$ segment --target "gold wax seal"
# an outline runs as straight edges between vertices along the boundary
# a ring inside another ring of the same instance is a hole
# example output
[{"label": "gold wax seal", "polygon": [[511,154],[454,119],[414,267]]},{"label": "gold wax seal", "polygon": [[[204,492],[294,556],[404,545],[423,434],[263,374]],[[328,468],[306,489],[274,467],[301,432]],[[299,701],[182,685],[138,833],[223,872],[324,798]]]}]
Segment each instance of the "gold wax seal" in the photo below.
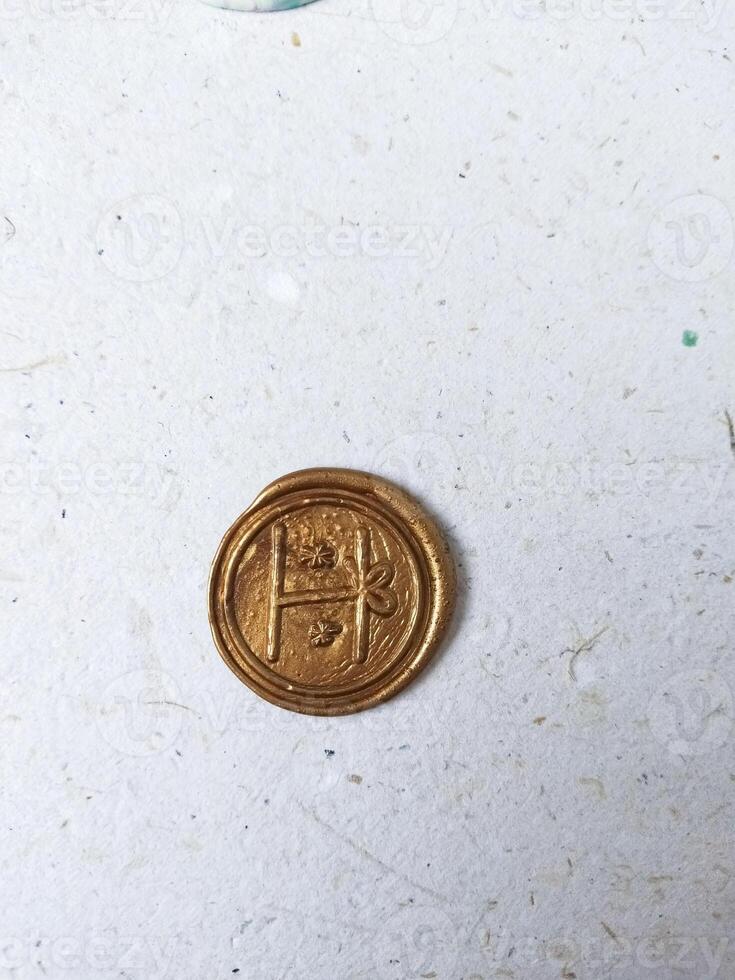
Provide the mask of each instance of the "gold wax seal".
[{"label": "gold wax seal", "polygon": [[225,662],[245,684],[266,700],[293,711],[317,715],[339,715],[360,711],[387,700],[407,685],[428,662],[451,616],[455,593],[455,571],[442,535],[427,513],[401,489],[371,474],[341,469],[311,469],[290,474],[270,484],[228,530],[214,559],[209,582],[209,617],[214,640]]}]

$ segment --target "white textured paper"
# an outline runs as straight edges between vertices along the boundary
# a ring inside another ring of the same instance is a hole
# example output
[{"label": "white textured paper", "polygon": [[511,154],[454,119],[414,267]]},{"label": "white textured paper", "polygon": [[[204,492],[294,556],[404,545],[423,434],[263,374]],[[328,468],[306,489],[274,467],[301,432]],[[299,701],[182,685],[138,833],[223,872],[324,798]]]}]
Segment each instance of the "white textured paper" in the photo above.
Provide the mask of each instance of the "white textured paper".
[{"label": "white textured paper", "polygon": [[[733,51],[733,5],[600,2],[324,0],[288,14],[235,14],[188,0],[4,0],[0,6],[0,267],[2,406],[2,904],[0,980],[132,980],[502,978],[513,980],[728,980],[735,973],[733,818],[733,667],[735,418]],[[295,717],[259,702],[220,662],[209,635],[204,594],[210,560],[229,522],[276,476],[311,464],[360,467],[400,481],[446,526],[462,578],[454,627],[433,667],[401,697],[373,712],[336,721]]]}]

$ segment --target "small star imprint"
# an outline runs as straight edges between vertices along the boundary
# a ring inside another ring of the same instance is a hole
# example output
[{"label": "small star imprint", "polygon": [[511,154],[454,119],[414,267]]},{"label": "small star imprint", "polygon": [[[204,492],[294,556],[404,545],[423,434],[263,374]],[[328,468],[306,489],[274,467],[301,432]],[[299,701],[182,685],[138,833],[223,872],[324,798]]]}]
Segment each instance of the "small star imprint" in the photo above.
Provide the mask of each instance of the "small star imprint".
[{"label": "small star imprint", "polygon": [[330,621],[320,620],[309,628],[309,637],[313,646],[318,647],[331,646],[343,631],[343,625]]},{"label": "small star imprint", "polygon": [[334,569],[337,563],[337,550],[333,545],[326,541],[322,541],[311,545],[302,546],[300,557],[300,562],[313,570]]}]

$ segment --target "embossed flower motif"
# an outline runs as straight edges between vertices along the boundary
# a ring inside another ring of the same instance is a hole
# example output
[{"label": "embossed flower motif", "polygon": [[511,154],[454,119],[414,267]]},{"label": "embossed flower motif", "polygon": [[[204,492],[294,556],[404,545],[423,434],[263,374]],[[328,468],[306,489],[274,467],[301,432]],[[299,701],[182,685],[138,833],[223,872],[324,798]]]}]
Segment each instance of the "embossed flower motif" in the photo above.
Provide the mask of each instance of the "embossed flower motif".
[{"label": "embossed flower motif", "polygon": [[339,635],[343,632],[343,625],[330,621],[320,620],[309,628],[309,637],[313,646],[320,647],[331,646]]},{"label": "embossed flower motif", "polygon": [[337,563],[337,550],[333,545],[326,541],[321,541],[311,545],[306,545],[302,547],[299,560],[303,564],[314,570],[333,569]]},{"label": "embossed flower motif", "polygon": [[[397,610],[398,602],[395,592],[389,588],[395,576],[395,567],[390,561],[380,561],[371,567],[365,576],[362,586],[368,606],[372,612],[382,616],[391,616]],[[345,565],[352,580],[356,587],[360,588],[359,575],[356,562],[353,558],[349,557],[345,559]]]}]

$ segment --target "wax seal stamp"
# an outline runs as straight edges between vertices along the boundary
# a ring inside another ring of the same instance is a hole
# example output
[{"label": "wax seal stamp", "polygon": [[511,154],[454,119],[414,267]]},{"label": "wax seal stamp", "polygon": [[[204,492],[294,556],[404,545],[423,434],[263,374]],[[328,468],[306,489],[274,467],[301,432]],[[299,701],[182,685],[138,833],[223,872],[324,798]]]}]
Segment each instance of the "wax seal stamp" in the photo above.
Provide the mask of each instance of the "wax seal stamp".
[{"label": "wax seal stamp", "polygon": [[401,489],[371,474],[341,469],[311,469],[290,474],[269,485],[227,531],[214,560],[209,582],[209,616],[214,640],[225,662],[241,680],[262,697],[283,708],[314,715],[341,715],[369,708],[395,695],[427,664],[451,616],[455,592],[454,568],[441,533],[426,512]]}]

